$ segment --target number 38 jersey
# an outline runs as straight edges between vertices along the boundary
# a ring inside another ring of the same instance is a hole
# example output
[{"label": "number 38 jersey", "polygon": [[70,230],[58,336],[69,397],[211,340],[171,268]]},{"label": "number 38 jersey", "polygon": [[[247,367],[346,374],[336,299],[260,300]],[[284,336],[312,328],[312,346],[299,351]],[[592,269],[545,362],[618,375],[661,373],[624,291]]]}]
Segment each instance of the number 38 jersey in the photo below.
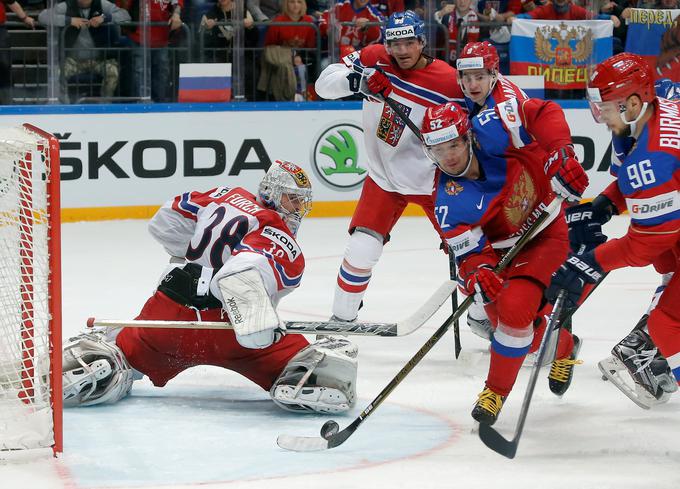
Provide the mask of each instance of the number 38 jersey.
[{"label": "number 38 jersey", "polygon": [[164,247],[169,254],[203,266],[209,272],[213,272],[210,289],[217,298],[221,297],[217,283],[222,277],[251,268],[258,269],[274,307],[280,299],[299,285],[305,266],[303,254],[292,233],[277,213],[260,205],[253,194],[242,188],[218,187],[207,192],[188,192],[177,196],[163,205],[149,222],[149,231]]},{"label": "number 38 jersey", "polygon": [[[614,204],[620,213],[626,209],[630,212],[631,223],[627,234],[620,239],[611,240],[596,249],[596,258],[605,271],[628,266],[645,266],[651,263],[662,253],[675,247],[680,253],[680,102],[657,98],[654,102],[654,115],[648,120],[635,144],[624,149],[612,163],[611,172],[617,179],[603,192]],[[621,141],[614,140],[615,149]]]}]

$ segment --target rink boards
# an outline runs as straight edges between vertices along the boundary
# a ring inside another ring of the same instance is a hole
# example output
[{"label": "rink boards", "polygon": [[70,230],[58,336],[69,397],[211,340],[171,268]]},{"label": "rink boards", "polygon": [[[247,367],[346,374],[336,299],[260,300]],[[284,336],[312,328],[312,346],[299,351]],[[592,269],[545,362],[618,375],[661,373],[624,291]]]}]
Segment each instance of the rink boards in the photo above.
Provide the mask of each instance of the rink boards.
[{"label": "rink boards", "polygon": [[[64,221],[94,220],[150,217],[165,200],[188,190],[206,190],[219,185],[255,188],[271,161],[287,159],[303,166],[312,179],[314,191],[314,217],[350,215],[359,196],[362,183],[368,172],[361,125],[361,104],[357,102],[311,103],[174,104],[14,107],[4,107],[0,113],[0,127],[30,122],[56,135],[61,141],[62,212]],[[609,135],[605,126],[595,124],[584,101],[562,102],[578,154],[592,181],[585,198],[593,197],[609,183]],[[408,209],[407,214],[417,213],[416,209]]]}]

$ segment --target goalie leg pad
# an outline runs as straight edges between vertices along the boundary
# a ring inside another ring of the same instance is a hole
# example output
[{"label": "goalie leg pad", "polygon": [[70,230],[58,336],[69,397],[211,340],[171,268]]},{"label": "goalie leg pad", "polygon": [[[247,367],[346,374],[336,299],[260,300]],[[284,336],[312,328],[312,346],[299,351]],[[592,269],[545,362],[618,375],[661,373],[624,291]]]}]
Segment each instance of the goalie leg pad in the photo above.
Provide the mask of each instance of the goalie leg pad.
[{"label": "goalie leg pad", "polygon": [[303,349],[290,360],[270,389],[270,394],[275,403],[284,409],[297,412],[339,413],[351,409],[356,401],[356,385],[358,348],[346,338],[326,337],[311,344]]},{"label": "goalie leg pad", "polygon": [[63,350],[63,373],[62,377],[64,405],[68,407],[79,406],[86,406],[107,403],[114,403],[126,396],[131,391],[134,373],[123,353],[115,343],[107,340],[103,331],[96,331],[81,334],[76,337],[69,339]]}]

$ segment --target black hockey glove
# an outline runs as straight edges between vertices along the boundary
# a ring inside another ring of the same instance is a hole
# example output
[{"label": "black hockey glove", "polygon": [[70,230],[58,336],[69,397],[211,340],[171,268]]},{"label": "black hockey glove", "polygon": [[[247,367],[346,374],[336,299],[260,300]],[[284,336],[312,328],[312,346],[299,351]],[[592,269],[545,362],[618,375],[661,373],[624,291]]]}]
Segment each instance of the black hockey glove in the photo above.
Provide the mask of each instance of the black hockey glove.
[{"label": "black hockey glove", "polygon": [[596,260],[593,252],[587,252],[582,255],[577,255],[571,254],[565,263],[553,274],[551,282],[545,293],[546,298],[554,304],[559,294],[560,290],[564,289],[568,293],[564,304],[568,308],[572,308],[577,307],[584,288],[586,284],[597,284],[605,275],[601,267]]},{"label": "black hockey glove", "polygon": [[592,250],[607,241],[607,236],[602,233],[602,220],[590,202],[566,208],[565,212],[566,220],[568,225],[570,246],[573,252],[579,255]]}]

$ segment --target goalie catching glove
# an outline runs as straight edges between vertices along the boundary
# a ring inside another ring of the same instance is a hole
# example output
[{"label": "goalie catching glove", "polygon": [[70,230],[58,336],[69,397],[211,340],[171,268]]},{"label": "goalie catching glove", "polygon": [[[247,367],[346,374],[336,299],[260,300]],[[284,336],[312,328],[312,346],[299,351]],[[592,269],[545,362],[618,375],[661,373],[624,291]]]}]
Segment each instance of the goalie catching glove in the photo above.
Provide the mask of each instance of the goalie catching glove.
[{"label": "goalie catching glove", "polygon": [[285,325],[280,320],[268,294],[261,276],[257,270],[250,268],[219,279],[218,284],[222,297],[223,307],[229,317],[238,342],[243,347],[253,349],[265,349],[280,340],[285,333]]}]

